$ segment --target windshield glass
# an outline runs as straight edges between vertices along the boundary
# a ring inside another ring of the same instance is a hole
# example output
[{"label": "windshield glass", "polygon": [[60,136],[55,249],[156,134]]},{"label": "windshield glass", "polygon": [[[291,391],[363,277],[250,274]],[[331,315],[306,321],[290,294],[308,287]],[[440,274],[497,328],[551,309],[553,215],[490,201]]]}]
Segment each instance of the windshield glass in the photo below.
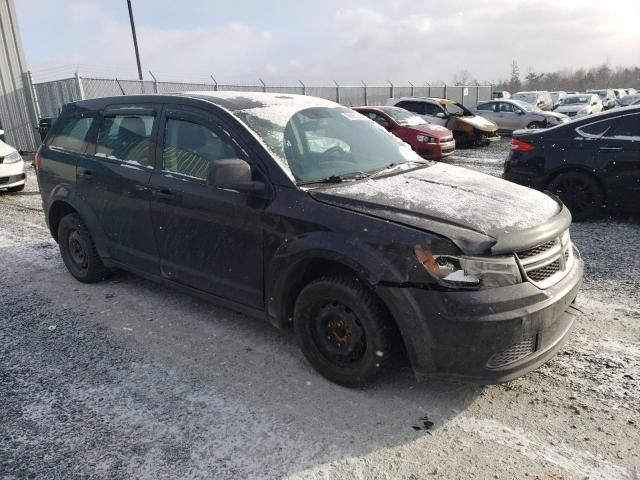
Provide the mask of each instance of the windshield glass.
[{"label": "windshield glass", "polygon": [[445,102],[441,104],[447,111],[449,115],[464,116],[473,116],[474,114],[470,111],[458,103],[453,103]]},{"label": "windshield glass", "polygon": [[514,105],[515,104],[523,110],[527,112],[540,112],[541,110],[537,107],[529,103],[519,100],[513,100]]},{"label": "windshield glass", "polygon": [[263,141],[288,174],[298,183],[309,183],[345,179],[378,171],[390,165],[413,161],[425,163],[409,146],[366,117],[350,109],[316,99],[309,99],[317,101],[315,105],[304,105],[302,101],[276,104],[257,104],[245,109],[233,111],[235,115],[245,122]]},{"label": "windshield glass", "polygon": [[403,125],[408,125],[412,126],[426,124],[427,122],[423,118],[405,110],[399,109],[395,110],[390,110],[385,112],[394,119],[398,124]]},{"label": "windshield glass", "polygon": [[620,105],[624,106],[628,106],[634,104],[636,101],[640,100],[640,95],[630,95],[622,98],[618,101]]},{"label": "windshield glass", "polygon": [[591,97],[585,96],[576,96],[572,97],[565,97],[562,102],[563,105],[572,105],[585,104],[589,102],[590,98]]},{"label": "windshield glass", "polygon": [[535,94],[516,94],[511,98],[523,101],[528,103],[534,105],[537,103],[537,95]]}]

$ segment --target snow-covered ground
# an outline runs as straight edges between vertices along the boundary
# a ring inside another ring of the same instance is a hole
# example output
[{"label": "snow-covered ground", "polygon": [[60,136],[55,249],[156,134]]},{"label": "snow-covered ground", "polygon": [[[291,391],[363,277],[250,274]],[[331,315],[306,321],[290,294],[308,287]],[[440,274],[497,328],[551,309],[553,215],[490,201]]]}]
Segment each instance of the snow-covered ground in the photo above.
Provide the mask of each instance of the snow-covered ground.
[{"label": "snow-covered ground", "polygon": [[[585,284],[576,304],[584,312],[571,339],[559,355],[539,370],[506,385],[485,387],[438,381],[416,383],[409,371],[402,371],[364,391],[343,389],[320,378],[306,363],[289,333],[128,274],[119,274],[100,284],[84,285],[68,276],[44,223],[33,173],[25,192],[0,197],[0,478],[149,478],[424,479],[428,478],[635,479],[640,473],[640,257],[640,225],[637,217],[606,217],[572,226],[572,234],[587,263]],[[458,151],[448,162],[499,176],[509,141],[504,140],[485,148]],[[425,416],[435,425],[428,430],[415,430]]]}]

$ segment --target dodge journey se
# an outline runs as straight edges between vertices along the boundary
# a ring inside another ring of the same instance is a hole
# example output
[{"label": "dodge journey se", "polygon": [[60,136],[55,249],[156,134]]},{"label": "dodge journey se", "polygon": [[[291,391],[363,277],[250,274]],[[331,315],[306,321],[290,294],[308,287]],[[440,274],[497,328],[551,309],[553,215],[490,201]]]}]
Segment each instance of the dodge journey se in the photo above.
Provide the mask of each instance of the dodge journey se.
[{"label": "dodge journey se", "polygon": [[583,262],[568,233],[572,215],[555,197],[466,169],[421,159],[409,146],[366,117],[330,101],[298,95],[233,92],[192,92],[168,95],[125,96],[82,101],[66,105],[39,150],[35,162],[47,223],[69,273],[82,282],[98,282],[114,270],[122,269],[184,290],[268,321],[278,327],[292,326],[304,355],[319,373],[338,384],[354,387],[368,385],[400,358],[408,359],[418,379],[445,377],[483,383],[505,382],[533,370],[554,355],[569,337],[576,317],[572,305],[582,282]]}]

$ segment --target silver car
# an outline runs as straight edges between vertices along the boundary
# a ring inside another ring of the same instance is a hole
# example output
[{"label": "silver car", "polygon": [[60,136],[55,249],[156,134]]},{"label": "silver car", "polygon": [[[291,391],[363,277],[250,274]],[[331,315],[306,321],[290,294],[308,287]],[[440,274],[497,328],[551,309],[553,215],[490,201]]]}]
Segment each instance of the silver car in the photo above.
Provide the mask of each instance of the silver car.
[{"label": "silver car", "polygon": [[513,100],[494,100],[480,103],[474,109],[477,113],[497,124],[500,131],[512,131],[525,128],[530,129],[545,128],[567,122],[570,120],[568,116],[554,112],[548,111],[543,111],[536,107],[523,101]]},{"label": "silver car", "polygon": [[511,97],[512,100],[519,100],[528,103],[537,107],[543,110],[548,111],[552,110],[554,106],[554,102],[549,92],[547,91],[522,91],[514,94]]}]

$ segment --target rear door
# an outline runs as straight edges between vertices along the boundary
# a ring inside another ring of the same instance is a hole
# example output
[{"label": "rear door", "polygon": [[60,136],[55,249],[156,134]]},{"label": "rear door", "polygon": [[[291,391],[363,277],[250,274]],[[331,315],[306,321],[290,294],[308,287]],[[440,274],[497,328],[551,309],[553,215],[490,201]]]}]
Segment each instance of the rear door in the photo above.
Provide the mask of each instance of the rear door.
[{"label": "rear door", "polygon": [[[213,114],[194,107],[167,107],[161,130],[162,147],[159,153],[159,168],[150,179],[153,191],[152,210],[153,226],[161,260],[161,274],[171,280],[254,308],[263,308],[263,226],[264,209],[267,203],[264,193],[258,194],[211,188],[206,183],[207,170],[211,161],[236,157],[252,162],[238,145],[243,143],[234,132],[234,126],[227,125]],[[257,168],[253,163],[254,175],[259,176]]]},{"label": "rear door", "polygon": [[599,140],[598,154],[604,166],[603,173],[609,186],[609,198],[611,202],[621,206],[636,209],[640,208],[640,113],[632,113],[617,118],[610,128],[606,130]]},{"label": "rear door", "polygon": [[114,260],[121,262],[132,268],[154,274],[158,274],[158,256],[151,225],[150,212],[151,191],[149,185],[155,159],[157,124],[159,106],[154,104],[132,104],[107,107],[102,113],[97,131],[92,139],[87,155],[79,159],[77,167],[77,185],[86,201],[97,215],[105,234],[109,251]]}]

